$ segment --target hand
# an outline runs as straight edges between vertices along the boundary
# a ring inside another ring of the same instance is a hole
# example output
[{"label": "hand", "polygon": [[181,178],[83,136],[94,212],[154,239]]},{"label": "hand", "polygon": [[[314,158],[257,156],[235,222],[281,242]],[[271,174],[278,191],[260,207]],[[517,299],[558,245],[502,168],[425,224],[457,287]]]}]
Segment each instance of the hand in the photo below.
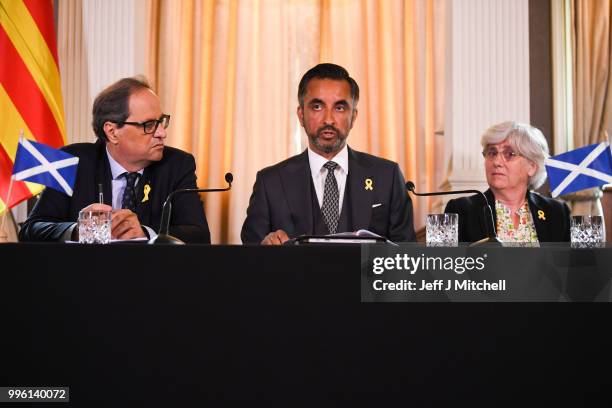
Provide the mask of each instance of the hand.
[{"label": "hand", "polygon": [[137,214],[127,209],[113,211],[112,218],[112,224],[111,237],[114,239],[128,239],[146,237],[146,235],[139,221]]},{"label": "hand", "polygon": [[285,241],[289,240],[289,238],[285,231],[284,231],[280,229],[278,230],[270,233],[262,240],[261,244],[264,245],[282,245]]},{"label": "hand", "polygon": [[112,211],[112,207],[108,205],[104,204],[97,203],[93,203],[83,208],[81,211],[106,211],[110,212]]}]

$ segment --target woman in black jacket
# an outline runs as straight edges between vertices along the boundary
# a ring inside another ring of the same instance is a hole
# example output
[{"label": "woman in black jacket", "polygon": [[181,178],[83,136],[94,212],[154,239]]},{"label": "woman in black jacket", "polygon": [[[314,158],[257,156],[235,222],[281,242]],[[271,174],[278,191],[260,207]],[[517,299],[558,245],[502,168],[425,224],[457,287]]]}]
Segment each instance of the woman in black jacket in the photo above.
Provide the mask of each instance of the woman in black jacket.
[{"label": "woman in black jacket", "polygon": [[[497,236],[503,243],[534,244],[541,242],[566,242],[570,240],[570,212],[567,204],[531,191],[542,185],[546,177],[544,161],[548,156],[548,148],[546,140],[540,130],[527,124],[512,122],[504,122],[488,128],[481,139],[487,182],[490,188],[484,193],[492,210]],[[474,242],[487,237],[488,226],[486,214],[483,210],[485,204],[481,194],[448,201],[445,212],[459,214],[459,242]]]}]

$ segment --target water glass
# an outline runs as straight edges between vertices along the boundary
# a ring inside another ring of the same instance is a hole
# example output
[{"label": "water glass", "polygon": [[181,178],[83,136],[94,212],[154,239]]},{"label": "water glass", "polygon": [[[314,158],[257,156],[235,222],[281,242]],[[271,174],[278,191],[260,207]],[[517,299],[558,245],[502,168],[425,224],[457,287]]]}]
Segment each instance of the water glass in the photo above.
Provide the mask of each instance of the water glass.
[{"label": "water glass", "polygon": [[450,213],[443,213],[441,214],[428,214],[426,220],[426,240],[427,246],[452,247],[458,245],[458,214]]},{"label": "water glass", "polygon": [[89,244],[93,243],[100,244],[106,244],[111,242],[111,211],[80,211],[79,214],[78,223],[79,243],[85,243]]},{"label": "water glass", "polygon": [[596,215],[583,215],[581,216],[572,216],[570,227],[571,243],[572,247],[592,247],[603,246],[604,240],[604,229],[602,216]]}]

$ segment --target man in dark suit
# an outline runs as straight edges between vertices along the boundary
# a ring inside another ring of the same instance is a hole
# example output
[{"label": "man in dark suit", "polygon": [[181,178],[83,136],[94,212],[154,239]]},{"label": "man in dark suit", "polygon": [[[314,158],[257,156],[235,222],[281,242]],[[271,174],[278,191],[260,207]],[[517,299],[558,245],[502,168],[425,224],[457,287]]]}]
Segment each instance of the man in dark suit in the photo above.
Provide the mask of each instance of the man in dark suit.
[{"label": "man in dark suit", "polygon": [[[62,241],[78,239],[78,231],[75,227],[79,211],[97,210],[112,211],[112,239],[153,238],[159,227],[163,203],[171,191],[184,188],[196,188],[195,161],[192,155],[177,149],[163,145],[170,116],[163,114],[159,99],[145,80],[137,78],[124,78],[104,90],[96,97],[93,107],[93,128],[98,140],[94,143],[82,143],[65,146],[63,150],[80,158],[72,197],[47,187],[43,193],[20,231],[19,237],[21,241]],[[210,235],[202,203],[196,193],[175,196],[169,233],[186,242],[210,243]],[[105,203],[99,202],[101,192]]]},{"label": "man in dark suit", "polygon": [[305,74],[299,83],[297,116],[308,137],[310,147],[302,153],[258,172],[241,234],[243,243],[281,244],[291,238],[306,234],[320,235],[365,229],[394,241],[415,241],[411,201],[405,190],[403,175],[396,163],[350,149],[346,144],[346,140],[357,116],[357,105],[359,97],[359,86],[343,67],[332,64],[319,64]]}]

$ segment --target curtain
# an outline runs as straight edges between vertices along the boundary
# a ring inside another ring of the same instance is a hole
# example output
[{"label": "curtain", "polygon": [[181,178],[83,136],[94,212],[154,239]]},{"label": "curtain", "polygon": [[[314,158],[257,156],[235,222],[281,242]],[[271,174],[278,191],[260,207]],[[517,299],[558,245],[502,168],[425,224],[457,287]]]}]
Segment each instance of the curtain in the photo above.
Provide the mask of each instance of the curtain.
[{"label": "curtain", "polygon": [[[571,7],[571,25],[573,29],[572,35],[574,111],[574,144],[576,148],[607,140],[609,131],[612,124],[611,118],[612,114],[612,72],[610,68],[611,59],[612,33],[610,25],[612,14],[612,6],[610,1],[594,0],[572,0]],[[602,192],[597,188],[579,192],[565,197],[572,205],[572,211],[573,215],[592,214],[603,214],[600,199]]]},{"label": "curtain", "polygon": [[[350,147],[399,162],[406,178],[412,180],[422,189],[436,189],[444,177],[442,165],[437,159],[434,132],[442,127],[442,71],[443,37],[437,27],[442,24],[443,0],[224,0],[208,1],[178,0],[149,0],[147,74],[156,87],[165,110],[172,115],[168,144],[193,153],[196,157],[198,185],[202,187],[224,186],[223,174],[231,170],[235,180],[231,193],[203,195],[213,243],[240,243],[240,231],[257,171],[302,151],[308,143],[296,117],[298,82],[305,71],[320,62],[331,62],[344,66],[360,85],[359,116],[348,140]],[[421,227],[432,203],[423,199],[412,199],[415,206],[415,228]]]},{"label": "curtain", "polygon": [[575,146],[579,147],[607,140],[607,132],[612,124],[610,120],[612,113],[612,74],[610,66],[611,61],[612,31],[610,25],[612,13],[612,6],[610,1],[594,0],[574,0],[572,10],[573,29],[572,42],[574,59],[573,63],[574,91],[574,138]]}]

